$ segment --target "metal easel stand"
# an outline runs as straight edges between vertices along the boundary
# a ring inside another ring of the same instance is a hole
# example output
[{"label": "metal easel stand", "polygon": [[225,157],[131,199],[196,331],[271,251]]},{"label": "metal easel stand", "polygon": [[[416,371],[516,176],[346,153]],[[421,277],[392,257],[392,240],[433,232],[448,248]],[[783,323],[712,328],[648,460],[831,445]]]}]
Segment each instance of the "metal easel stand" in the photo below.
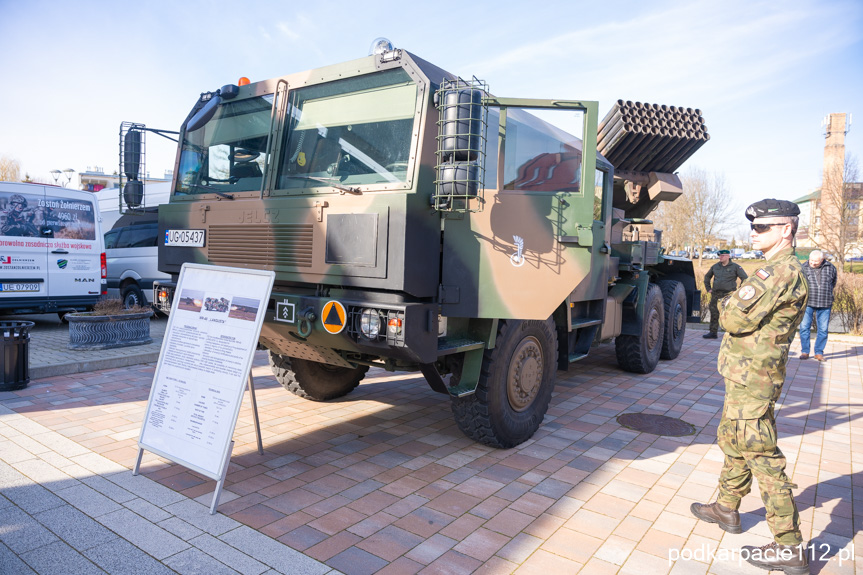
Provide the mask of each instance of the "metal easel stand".
[{"label": "metal easel stand", "polygon": [[[218,478],[210,509],[210,514],[214,515],[216,511],[225,480],[235,442],[232,439],[223,464],[222,475]],[[259,418],[251,369],[248,375],[248,386],[252,406],[254,423],[255,427],[258,451],[260,455],[264,454]],[[144,449],[139,447],[138,454],[135,465],[132,472],[133,476],[138,476],[142,460]]]},{"label": "metal easel stand", "polygon": [[[258,451],[260,455],[264,454],[258,413],[251,368],[248,375],[248,385],[251,401],[257,441]],[[235,442],[232,440],[226,455],[226,459],[224,462],[222,476],[217,482],[210,510],[211,515],[215,514],[229,465],[231,456]]]}]

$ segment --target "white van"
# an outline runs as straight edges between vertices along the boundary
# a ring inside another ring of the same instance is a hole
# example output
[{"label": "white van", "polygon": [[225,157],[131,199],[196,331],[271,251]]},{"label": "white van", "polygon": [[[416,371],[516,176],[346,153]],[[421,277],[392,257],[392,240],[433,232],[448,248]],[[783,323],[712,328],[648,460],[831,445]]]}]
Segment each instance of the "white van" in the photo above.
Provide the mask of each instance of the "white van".
[{"label": "white van", "polygon": [[123,215],[114,223],[113,228],[105,233],[105,243],[108,275],[107,279],[108,293],[110,297],[120,297],[127,308],[136,305],[149,306],[154,280],[170,280],[170,275],[158,272],[158,208],[147,208],[143,213],[131,213]]},{"label": "white van", "polygon": [[147,184],[144,189],[145,207],[123,214],[119,213],[119,188],[104,189],[96,194],[99,200],[105,233],[105,245],[107,257],[107,284],[109,297],[120,297],[127,308],[136,305],[148,306],[150,302],[154,280],[170,280],[170,275],[158,272],[158,205],[168,202],[170,195],[170,182]]},{"label": "white van", "polygon": [[65,312],[90,310],[106,289],[106,260],[98,206],[92,193],[39,184],[0,182],[0,314]]}]

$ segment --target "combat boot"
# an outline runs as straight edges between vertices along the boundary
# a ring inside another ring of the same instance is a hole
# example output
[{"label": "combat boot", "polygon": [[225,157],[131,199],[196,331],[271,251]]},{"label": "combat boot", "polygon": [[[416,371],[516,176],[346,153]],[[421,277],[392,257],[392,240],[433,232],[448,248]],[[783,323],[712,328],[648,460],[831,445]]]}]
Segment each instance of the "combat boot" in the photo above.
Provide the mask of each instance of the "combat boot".
[{"label": "combat boot", "polygon": [[702,337],[705,339],[717,339],[718,337],[717,333],[711,332],[708,333],[703,335]]},{"label": "combat boot", "polygon": [[707,522],[716,524],[725,531],[734,534],[738,534],[742,533],[742,528],[738,511],[729,509],[723,506],[718,501],[710,504],[693,503],[690,507],[691,513],[699,519]]},{"label": "combat boot", "polygon": [[781,545],[774,541],[761,547],[745,546],[741,549],[741,555],[751,564],[762,569],[781,571],[789,575],[808,575],[810,572],[808,558],[808,550],[803,544],[793,545]]}]

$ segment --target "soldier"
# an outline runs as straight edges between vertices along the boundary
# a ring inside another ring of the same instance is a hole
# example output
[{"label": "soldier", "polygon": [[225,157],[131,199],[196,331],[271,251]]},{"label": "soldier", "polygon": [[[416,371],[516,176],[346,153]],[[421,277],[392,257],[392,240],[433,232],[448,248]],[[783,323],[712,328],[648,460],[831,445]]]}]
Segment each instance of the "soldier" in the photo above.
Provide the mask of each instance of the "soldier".
[{"label": "soldier", "polygon": [[34,237],[40,235],[33,223],[35,215],[32,210],[27,210],[27,201],[25,197],[19,194],[14,194],[10,198],[5,220],[0,231],[1,235],[12,236]]},{"label": "soldier", "polygon": [[704,287],[711,296],[709,307],[710,313],[710,321],[709,332],[702,337],[706,339],[717,339],[719,320],[718,303],[737,288],[737,279],[746,280],[748,276],[741,266],[731,261],[730,250],[720,250],[718,253],[720,261],[712,266],[704,276]]},{"label": "soldier", "polygon": [[767,262],[750,277],[724,303],[720,315],[720,324],[726,332],[719,351],[718,370],[725,379],[725,403],[717,432],[718,444],[726,457],[719,479],[719,497],[713,504],[692,503],[691,511],[696,517],[732,533],[742,533],[738,509],[742,498],[750,492],[753,476],[757,479],[768,523],[775,541],[761,547],[744,546],[741,555],[757,567],[798,575],[809,573],[806,547],[802,545],[799,516],[791,490],[796,487],[785,474],[786,459],[777,445],[774,405],[780,395],[785,377],[789,346],[804,314],[808,293],[808,286],[800,264],[794,254],[793,241],[797,229],[799,209],[796,204],[784,200],[766,199],[748,206],[746,216],[751,222],[753,248],[764,251]]}]

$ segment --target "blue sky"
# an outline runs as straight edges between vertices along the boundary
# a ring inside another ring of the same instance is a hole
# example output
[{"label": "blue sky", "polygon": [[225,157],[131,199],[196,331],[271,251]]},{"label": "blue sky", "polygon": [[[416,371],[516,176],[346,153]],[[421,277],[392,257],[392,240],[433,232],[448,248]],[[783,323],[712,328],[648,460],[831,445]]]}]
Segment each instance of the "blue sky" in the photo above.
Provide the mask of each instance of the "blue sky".
[{"label": "blue sky", "polygon": [[[831,112],[851,112],[857,121],[846,138],[847,150],[857,157],[863,178],[863,4],[862,0],[765,2],[731,0],[720,2],[661,0],[657,2],[497,2],[493,3],[282,2],[261,0],[168,2],[0,0],[0,66],[4,87],[0,92],[0,153],[19,159],[24,172],[47,179],[50,169],[102,167],[109,173],[116,170],[120,121],[136,121],[155,128],[177,129],[200,93],[247,76],[255,81],[365,56],[373,39],[381,36],[453,73],[484,79],[497,96],[599,100],[602,116],[618,98],[701,108],[712,139],[685,164],[724,174],[733,202],[742,207],[761,197],[797,198],[820,184],[823,149],[821,119]],[[146,166],[153,176],[173,168],[175,145],[150,134]]]}]

